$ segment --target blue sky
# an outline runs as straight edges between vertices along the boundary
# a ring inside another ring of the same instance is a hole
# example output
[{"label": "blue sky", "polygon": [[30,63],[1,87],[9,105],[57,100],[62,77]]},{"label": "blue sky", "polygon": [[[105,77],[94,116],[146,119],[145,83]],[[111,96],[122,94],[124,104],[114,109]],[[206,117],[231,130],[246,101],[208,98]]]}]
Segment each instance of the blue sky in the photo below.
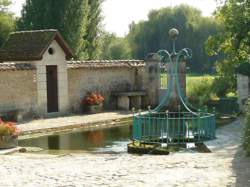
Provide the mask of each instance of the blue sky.
[{"label": "blue sky", "polygon": [[[187,4],[195,7],[201,10],[204,16],[210,16],[214,11],[216,7],[216,0],[106,0],[103,4],[103,16],[104,18],[103,23],[105,30],[116,33],[119,37],[125,35],[128,31],[128,25],[133,21],[137,22],[140,20],[147,20],[147,15],[151,9],[157,9],[168,6],[174,6],[182,4]],[[10,11],[14,12],[17,16],[20,16],[22,5],[26,0],[12,0],[13,4]]]}]

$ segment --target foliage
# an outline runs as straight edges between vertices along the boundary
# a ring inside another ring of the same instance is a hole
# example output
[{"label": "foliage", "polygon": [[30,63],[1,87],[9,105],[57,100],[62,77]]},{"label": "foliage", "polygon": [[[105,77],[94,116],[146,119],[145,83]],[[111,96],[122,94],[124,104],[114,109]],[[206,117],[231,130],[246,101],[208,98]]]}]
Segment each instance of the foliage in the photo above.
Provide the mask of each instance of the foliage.
[{"label": "foliage", "polygon": [[213,84],[214,80],[213,77],[208,76],[204,77],[200,77],[192,80],[187,81],[187,95],[188,101],[197,107],[203,107],[208,104],[210,100],[213,95]]},{"label": "foliage", "polygon": [[243,145],[248,155],[250,156],[250,100],[248,100],[248,105],[246,107],[246,119],[245,124],[244,139],[244,143]]},{"label": "foliage", "polygon": [[206,17],[202,17],[201,12],[196,9],[186,5],[182,5],[173,8],[169,8],[169,7],[151,11],[148,16],[148,21],[142,21],[136,24],[132,23],[130,26],[130,31],[127,37],[129,41],[132,51],[133,58],[137,58],[144,59],[148,53],[156,52],[160,49],[172,49],[172,42],[168,35],[168,30],[174,27],[181,31],[175,46],[179,49],[186,47],[193,49],[193,59],[189,63],[190,69],[194,72],[200,73],[212,71],[213,62],[212,64],[211,61],[215,61],[213,57],[208,57],[205,52],[205,48],[204,43],[208,37],[217,33],[218,26],[213,18]]},{"label": "foliage", "polygon": [[104,0],[90,0],[88,1],[89,7],[89,11],[87,19],[87,26],[85,36],[83,37],[86,42],[86,44],[82,50],[82,51],[86,51],[86,52],[88,55],[87,59],[92,59],[97,58],[100,52],[100,44],[101,24],[102,19],[101,14],[101,5],[103,1]]},{"label": "foliage", "polygon": [[100,14],[100,5],[102,1],[98,0],[73,0],[75,1],[67,0],[54,1],[48,0],[26,0],[26,4],[24,6],[22,10],[22,15],[18,22],[18,29],[21,30],[53,29],[58,29],[62,35],[69,45],[73,50],[76,55],[76,58],[84,58],[86,59],[95,55],[97,46],[97,37],[99,32]]},{"label": "foliage", "polygon": [[20,130],[17,128],[15,123],[11,122],[6,122],[2,121],[1,117],[0,119],[0,136],[11,136],[16,137],[20,134]]},{"label": "foliage", "polygon": [[100,93],[96,92],[89,92],[84,98],[82,102],[82,104],[91,105],[98,105],[102,103],[103,103],[104,99],[104,98]]},{"label": "foliage", "polygon": [[223,54],[223,60],[217,62],[217,71],[220,77],[232,83],[230,86],[232,89],[236,89],[235,72],[235,67],[236,65],[246,61],[249,59],[250,49],[250,10],[250,2],[243,0],[226,0],[222,6],[218,7],[215,15],[217,23],[221,26],[219,31],[217,35],[210,37],[207,41],[206,46],[208,54],[214,56]]},{"label": "foliage", "polygon": [[102,38],[102,49],[100,57],[104,59],[130,59],[131,57],[131,52],[129,44],[126,38],[122,38],[118,37],[114,34],[110,33],[103,33]]},{"label": "foliage", "polygon": [[212,86],[213,88],[213,92],[219,97],[226,97],[227,94],[230,93],[231,89],[232,91],[231,86],[232,82],[231,82],[227,79],[224,77],[216,77],[214,81]]},{"label": "foliage", "polygon": [[8,8],[11,3],[11,1],[7,0],[0,0],[0,48],[6,40],[10,32],[14,31],[15,27],[15,21],[14,16],[10,13],[8,12]]}]

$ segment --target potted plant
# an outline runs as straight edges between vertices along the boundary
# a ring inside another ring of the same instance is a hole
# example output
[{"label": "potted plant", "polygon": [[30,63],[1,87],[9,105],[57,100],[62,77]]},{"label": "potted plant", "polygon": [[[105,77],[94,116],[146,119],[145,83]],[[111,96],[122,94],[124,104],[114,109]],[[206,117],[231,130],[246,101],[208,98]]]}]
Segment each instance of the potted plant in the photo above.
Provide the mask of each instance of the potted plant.
[{"label": "potted plant", "polygon": [[104,98],[100,93],[96,92],[88,92],[86,96],[84,97],[82,102],[83,106],[83,110],[89,113],[97,113],[102,111],[103,109],[103,104]]},{"label": "potted plant", "polygon": [[15,123],[13,122],[4,122],[0,117],[0,149],[2,149],[13,148],[17,146],[17,140],[19,133],[20,135],[20,130],[17,128]]}]

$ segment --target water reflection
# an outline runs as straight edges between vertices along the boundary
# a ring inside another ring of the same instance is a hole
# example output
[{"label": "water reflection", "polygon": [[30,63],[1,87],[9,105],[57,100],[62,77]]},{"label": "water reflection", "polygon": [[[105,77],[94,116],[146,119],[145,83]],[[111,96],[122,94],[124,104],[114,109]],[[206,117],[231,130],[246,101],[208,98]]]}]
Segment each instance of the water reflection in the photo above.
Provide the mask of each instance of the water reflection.
[{"label": "water reflection", "polygon": [[131,133],[132,129],[131,125],[124,125],[124,126],[109,128],[97,130],[87,131],[82,131],[66,133],[62,133],[55,135],[36,138],[32,139],[18,141],[20,146],[33,147],[40,147],[46,150],[69,150],[73,151],[78,150],[86,151],[103,152],[109,151],[116,152],[126,151],[126,145],[131,137]]}]

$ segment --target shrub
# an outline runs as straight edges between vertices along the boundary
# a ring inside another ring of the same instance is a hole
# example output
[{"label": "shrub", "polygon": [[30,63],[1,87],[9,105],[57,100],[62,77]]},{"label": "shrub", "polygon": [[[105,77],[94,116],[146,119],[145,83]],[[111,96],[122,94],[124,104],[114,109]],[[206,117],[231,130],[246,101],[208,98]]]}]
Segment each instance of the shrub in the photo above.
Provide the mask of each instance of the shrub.
[{"label": "shrub", "polygon": [[231,91],[232,91],[231,86],[231,81],[225,78],[222,77],[219,77],[215,78],[215,79],[212,86],[213,88],[213,92],[219,97],[226,97],[227,94]]},{"label": "shrub", "polygon": [[248,103],[246,107],[246,118],[245,122],[244,137],[244,141],[243,145],[245,150],[246,150],[248,156],[250,156],[250,100],[249,98]]},{"label": "shrub", "polygon": [[199,79],[198,79],[191,84],[188,85],[187,90],[187,95],[189,102],[193,104],[198,107],[201,107],[205,105],[208,105],[208,101],[209,102],[212,95],[212,92],[213,78],[209,77],[203,77]]}]

